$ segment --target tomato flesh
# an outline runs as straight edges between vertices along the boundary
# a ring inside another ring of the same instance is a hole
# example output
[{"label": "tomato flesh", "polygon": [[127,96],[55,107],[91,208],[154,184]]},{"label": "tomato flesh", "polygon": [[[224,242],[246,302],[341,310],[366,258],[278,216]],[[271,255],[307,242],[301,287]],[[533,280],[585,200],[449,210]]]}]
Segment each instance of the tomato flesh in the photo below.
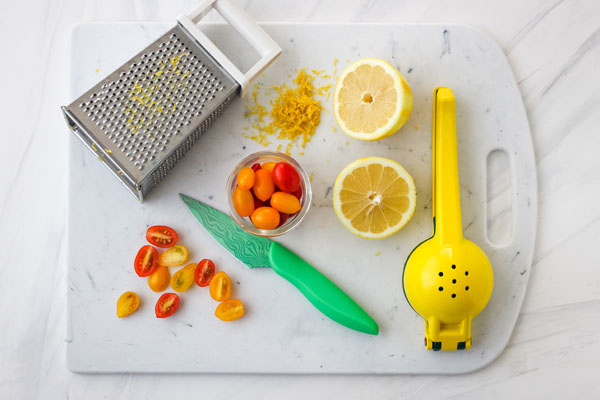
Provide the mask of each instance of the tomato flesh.
[{"label": "tomato flesh", "polygon": [[127,291],[120,296],[117,302],[117,317],[121,318],[125,317],[131,314],[138,309],[140,303],[139,296],[135,292]]},{"label": "tomato flesh", "polygon": [[224,321],[232,321],[240,318],[244,315],[244,311],[243,304],[240,300],[234,299],[228,299],[230,300],[223,301],[217,308],[215,312],[215,316],[220,319]]},{"label": "tomato flesh", "polygon": [[194,279],[197,284],[201,287],[205,287],[209,285],[214,276],[215,272],[215,265],[211,260],[207,259],[202,259],[198,265],[195,271]]},{"label": "tomato flesh", "polygon": [[214,276],[211,281],[209,286],[209,290],[212,298],[217,301],[221,301],[226,300],[230,297],[231,293],[231,281],[229,277],[225,272],[221,271]]},{"label": "tomato flesh", "polygon": [[294,167],[288,163],[283,162],[279,162],[274,166],[273,171],[273,179],[276,186],[284,192],[290,193],[294,193],[300,186],[300,177],[298,173]]},{"label": "tomato flesh", "polygon": [[155,311],[157,318],[165,318],[170,316],[174,314],[178,307],[179,303],[179,296],[174,293],[164,293],[158,300],[155,307]]},{"label": "tomato flesh", "polygon": [[158,254],[157,250],[153,247],[149,245],[144,245],[138,252],[135,259],[134,263],[134,267],[137,275],[141,277],[145,277],[151,275],[156,269],[158,265],[157,258],[158,260]]},{"label": "tomato flesh", "polygon": [[174,246],[178,240],[178,236],[176,232],[171,228],[167,226],[162,226],[158,225],[156,226],[152,226],[147,230],[146,234],[146,238],[148,242],[155,246],[162,248],[168,248]]},{"label": "tomato flesh", "polygon": [[171,248],[160,254],[158,258],[158,264],[171,267],[177,266],[181,266],[187,262],[189,255],[187,248],[181,245],[178,245]]},{"label": "tomato flesh", "polygon": [[194,282],[195,270],[197,266],[195,263],[192,263],[177,271],[171,278],[170,284],[173,289],[177,292],[184,292],[188,290]]}]

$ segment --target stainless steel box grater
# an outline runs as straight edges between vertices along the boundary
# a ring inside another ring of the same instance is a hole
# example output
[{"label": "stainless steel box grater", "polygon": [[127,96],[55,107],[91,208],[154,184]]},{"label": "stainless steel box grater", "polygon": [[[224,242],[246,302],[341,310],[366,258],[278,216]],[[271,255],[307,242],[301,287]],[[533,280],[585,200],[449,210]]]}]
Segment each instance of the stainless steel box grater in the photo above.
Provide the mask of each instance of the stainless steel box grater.
[{"label": "stainless steel box grater", "polygon": [[[272,62],[281,52],[279,46],[244,12],[228,0],[208,0],[190,13],[179,17],[178,24],[68,106],[62,108],[69,127],[77,136],[140,201],[163,179],[171,168],[179,161],[230,103],[231,99],[239,93],[244,96],[251,80]],[[219,12],[262,57],[246,74],[241,72],[196,25],[213,8]]]}]

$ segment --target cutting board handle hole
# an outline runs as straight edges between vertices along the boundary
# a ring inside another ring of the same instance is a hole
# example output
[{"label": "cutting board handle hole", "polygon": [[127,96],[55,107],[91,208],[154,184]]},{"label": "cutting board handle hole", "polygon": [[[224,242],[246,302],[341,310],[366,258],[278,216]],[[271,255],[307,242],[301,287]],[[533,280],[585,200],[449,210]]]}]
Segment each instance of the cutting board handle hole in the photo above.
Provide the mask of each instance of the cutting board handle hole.
[{"label": "cutting board handle hole", "polygon": [[487,211],[486,220],[486,232],[488,241],[493,245],[504,247],[511,243],[514,233],[514,212],[513,207],[514,191],[512,179],[512,171],[509,158],[507,152],[503,149],[495,149],[488,154],[486,162],[486,207]]}]

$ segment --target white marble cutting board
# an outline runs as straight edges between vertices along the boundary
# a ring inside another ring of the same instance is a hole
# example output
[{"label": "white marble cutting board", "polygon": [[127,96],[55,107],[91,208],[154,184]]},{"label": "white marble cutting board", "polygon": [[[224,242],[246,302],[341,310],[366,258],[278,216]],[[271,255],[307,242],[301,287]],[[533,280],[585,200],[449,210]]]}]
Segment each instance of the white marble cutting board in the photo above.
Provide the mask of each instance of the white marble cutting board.
[{"label": "white marble cutting board", "polygon": [[[335,125],[329,102],[313,140],[303,149],[293,149],[291,154],[313,174],[312,185],[314,196],[312,208],[302,226],[279,240],[329,277],[359,303],[380,325],[380,336],[370,336],[349,330],[325,318],[293,287],[269,269],[249,270],[224,251],[191,216],[177,195],[181,191],[225,211],[225,181],[233,165],[245,155],[265,148],[241,136],[250,123],[244,119],[244,102],[237,100],[142,205],[137,202],[74,137],[70,142],[67,360],[70,370],[84,372],[389,373],[461,373],[481,368],[495,359],[504,348],[511,333],[527,286],[535,239],[536,199],[535,167],[529,127],[517,85],[504,54],[490,38],[472,28],[436,25],[364,25],[266,24],[265,28],[284,49],[284,53],[257,82],[266,87],[288,81],[301,66],[334,73],[333,60],[338,58],[338,75],[349,62],[368,56],[383,58],[400,68],[414,91],[414,110],[407,124],[395,135],[374,143],[357,142],[330,128]],[[473,322],[473,345],[471,350],[458,352],[427,352],[423,345],[423,321],[409,306],[402,291],[402,267],[409,250],[431,234],[431,96],[435,86],[451,86],[457,98],[457,112],[460,182],[465,235],[485,249],[494,267],[495,287],[488,307]],[[369,241],[354,236],[339,223],[332,209],[331,187],[339,171],[351,161],[371,154],[399,160],[416,179],[418,202],[414,217],[402,231],[385,240]],[[223,323],[212,315],[217,305],[210,297],[207,289],[195,286],[181,296],[180,310],[170,319],[155,319],[154,305],[158,297],[133,270],[133,258],[143,243],[147,225],[168,224],[180,233],[180,242],[190,249],[191,259],[212,258],[234,281],[234,296],[244,302],[247,314],[237,322]],[[92,24],[78,26],[73,33],[72,71],[73,99],[170,28],[160,24]],[[248,59],[246,46],[230,39],[228,26],[210,25],[203,28],[239,60]],[[126,319],[117,319],[115,314],[116,300],[126,290],[134,290],[141,296],[141,309]],[[507,245],[492,245],[487,239],[486,224],[504,226],[508,214],[513,227]],[[505,149],[511,169],[486,174],[486,158],[493,149]],[[493,204],[509,196],[513,214]],[[486,175],[491,175],[495,190],[486,190]]]}]

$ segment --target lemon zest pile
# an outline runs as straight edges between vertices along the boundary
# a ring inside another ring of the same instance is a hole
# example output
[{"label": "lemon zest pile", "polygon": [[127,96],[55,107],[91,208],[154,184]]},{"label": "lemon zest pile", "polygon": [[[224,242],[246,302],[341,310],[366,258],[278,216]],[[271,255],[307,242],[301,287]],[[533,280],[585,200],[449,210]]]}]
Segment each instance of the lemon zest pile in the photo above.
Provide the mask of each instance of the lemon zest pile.
[{"label": "lemon zest pile", "polygon": [[[311,140],[320,121],[321,112],[323,108],[320,101],[314,98],[315,95],[324,96],[330,94],[331,84],[315,87],[314,80],[316,75],[321,75],[326,70],[312,70],[314,76],[301,69],[294,80],[295,87],[288,87],[285,83],[278,86],[270,87],[278,94],[275,98],[270,100],[270,111],[258,101],[259,85],[255,84],[252,93],[252,102],[246,106],[247,110],[245,117],[255,117],[257,121],[252,124],[253,132],[249,134],[243,133],[242,135],[266,147],[271,144],[267,137],[274,135],[280,140],[288,140],[285,150],[286,154],[290,155],[293,144],[299,142],[302,148]],[[281,150],[282,145],[278,145],[277,150]]]}]

